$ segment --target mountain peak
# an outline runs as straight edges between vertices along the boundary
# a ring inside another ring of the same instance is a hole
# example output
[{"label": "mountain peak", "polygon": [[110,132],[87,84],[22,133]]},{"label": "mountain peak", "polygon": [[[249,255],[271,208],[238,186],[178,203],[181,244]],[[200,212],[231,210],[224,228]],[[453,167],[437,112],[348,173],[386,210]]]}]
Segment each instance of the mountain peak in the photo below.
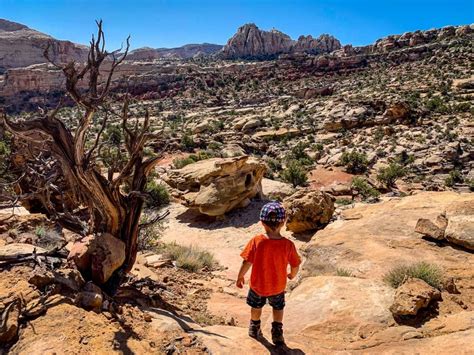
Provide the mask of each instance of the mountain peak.
[{"label": "mountain peak", "polygon": [[0,19],[0,31],[11,32],[17,31],[25,29],[29,29],[28,27],[22,24],[6,20],[7,19]]}]

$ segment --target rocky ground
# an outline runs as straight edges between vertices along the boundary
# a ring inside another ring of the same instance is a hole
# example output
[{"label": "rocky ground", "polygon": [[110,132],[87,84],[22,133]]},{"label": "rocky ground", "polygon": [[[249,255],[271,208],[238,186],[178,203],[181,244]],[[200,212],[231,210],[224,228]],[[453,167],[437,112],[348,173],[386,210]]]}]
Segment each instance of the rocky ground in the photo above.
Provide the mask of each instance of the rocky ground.
[{"label": "rocky ground", "polygon": [[[10,353],[43,353],[49,351],[79,353],[126,352],[165,353],[202,353],[225,354],[246,351],[254,353],[359,353],[445,353],[455,348],[457,353],[469,353],[474,333],[474,257],[470,251],[424,238],[413,231],[419,217],[434,218],[449,206],[464,204],[473,212],[474,195],[451,192],[424,192],[412,196],[388,198],[377,204],[359,204],[340,210],[339,218],[317,233],[305,238],[286,232],[286,236],[294,240],[305,260],[302,272],[297,281],[290,282],[285,320],[287,349],[276,349],[267,341],[258,342],[247,337],[248,308],[245,303],[245,291],[234,287],[234,279],[240,263],[239,252],[250,237],[261,231],[256,217],[261,203],[255,200],[246,209],[230,212],[224,220],[212,222],[178,204],[170,205],[171,214],[161,238],[165,242],[199,246],[212,252],[222,268],[212,272],[190,273],[161,262],[151,253],[141,254],[133,271],[134,287],[124,287],[114,302],[114,308],[97,313],[79,308],[68,293],[61,289],[44,294],[45,290],[31,284],[31,276],[42,272],[27,266],[17,266],[2,270],[0,277],[3,304],[20,294],[29,310],[38,302],[45,308],[38,314],[21,319],[18,340],[9,348]],[[383,277],[393,265],[424,261],[440,266],[446,280],[453,280],[457,290],[442,288],[440,300],[433,303],[416,317],[396,318],[390,311],[396,290],[384,282]],[[26,231],[15,235],[2,234],[3,244],[15,242]],[[265,336],[269,339],[268,327],[270,314],[268,309],[264,312]],[[264,181],[264,192],[268,194],[274,187]],[[342,269],[350,274],[341,275]]]},{"label": "rocky ground", "polygon": [[[156,247],[141,252],[128,280],[113,299],[82,280],[55,246],[70,248],[77,236],[58,228],[43,215],[25,213],[11,217],[9,211],[0,212],[0,259],[13,261],[18,254],[36,252],[31,261],[10,265],[0,262],[0,335],[4,353],[212,353],[367,354],[374,353],[419,354],[470,353],[474,336],[474,225],[473,112],[472,27],[461,26],[386,37],[367,47],[346,46],[326,54],[293,52],[287,48],[325,44],[325,37],[315,42],[310,38],[283,41],[289,52],[269,61],[228,61],[206,58],[183,61],[126,61],[114,82],[114,90],[121,91],[120,77],[129,76],[137,102],[131,105],[133,117],[140,121],[148,109],[156,138],[148,150],[164,155],[154,174],[155,181],[166,185],[173,199],[158,243],[199,247],[210,252],[218,264],[191,272],[181,269]],[[298,279],[289,283],[285,322],[286,348],[275,348],[269,341],[269,309],[264,310],[265,340],[257,341],[247,337],[248,309],[244,291],[233,287],[241,260],[239,254],[249,238],[261,231],[257,215],[266,199],[283,200],[292,221],[284,235],[294,241],[305,261]],[[10,69],[0,77],[0,94],[10,113],[28,119],[42,96],[52,107],[60,95],[60,73],[44,63],[33,67]],[[390,285],[385,276],[395,267],[420,262],[435,266],[442,274],[434,285],[412,278],[402,279],[399,285]],[[258,54],[259,48],[239,48],[239,35],[226,46],[228,53]],[[77,111],[66,107],[59,112],[65,123],[73,127]],[[259,33],[252,27],[255,36],[279,37],[281,32]],[[40,255],[54,249],[49,259]]]}]

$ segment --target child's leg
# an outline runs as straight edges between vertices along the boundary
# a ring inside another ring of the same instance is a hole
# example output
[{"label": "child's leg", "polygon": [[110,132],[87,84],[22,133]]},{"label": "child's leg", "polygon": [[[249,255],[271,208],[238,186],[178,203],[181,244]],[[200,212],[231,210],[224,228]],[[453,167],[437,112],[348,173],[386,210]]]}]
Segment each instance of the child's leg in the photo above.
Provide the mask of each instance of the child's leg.
[{"label": "child's leg", "polygon": [[261,317],[262,312],[262,308],[257,308],[251,307],[251,320],[254,321],[259,321]]},{"label": "child's leg", "polygon": [[273,309],[273,321],[276,322],[282,323],[284,314],[284,310],[283,309],[281,310]]}]

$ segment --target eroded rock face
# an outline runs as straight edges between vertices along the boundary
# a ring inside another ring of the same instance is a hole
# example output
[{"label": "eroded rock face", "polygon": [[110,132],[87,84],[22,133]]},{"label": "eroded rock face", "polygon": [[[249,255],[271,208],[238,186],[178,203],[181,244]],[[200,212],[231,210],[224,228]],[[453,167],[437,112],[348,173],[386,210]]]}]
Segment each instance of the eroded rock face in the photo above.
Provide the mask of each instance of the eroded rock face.
[{"label": "eroded rock face", "polygon": [[262,58],[274,56],[284,53],[295,53],[299,52],[312,53],[327,53],[341,48],[340,42],[332,36],[325,34],[317,38],[310,36],[300,36],[297,41],[292,40],[289,36],[275,29],[268,31],[261,30],[254,24],[246,24],[238,29],[237,33],[230,39],[222,50],[220,56],[227,59],[246,58],[250,57],[255,58]]},{"label": "eroded rock face", "polygon": [[0,20],[0,69],[23,67],[39,63],[45,63],[46,60],[43,54],[48,42],[51,42],[50,55],[56,62],[66,62],[70,60],[83,61],[87,59],[88,48],[86,46],[78,45],[69,41],[63,41],[57,40],[47,35],[31,29],[23,25],[5,20]]},{"label": "eroded rock face", "polygon": [[390,306],[390,310],[395,316],[416,315],[420,309],[428,306],[431,301],[440,299],[441,295],[440,291],[427,284],[425,281],[415,278],[408,278],[397,290],[395,295],[393,304]]},{"label": "eroded rock face", "polygon": [[328,194],[324,192],[316,191],[309,189],[303,189],[298,191],[284,200],[284,205],[287,211],[288,218],[286,223],[287,229],[295,233],[302,233],[308,231],[315,230],[327,224],[331,219],[335,210],[333,198]]},{"label": "eroded rock face", "polygon": [[196,209],[201,213],[211,216],[220,216],[233,209],[240,207],[245,207],[249,203],[251,198],[255,197],[261,193],[261,183],[266,167],[264,163],[254,158],[244,157],[226,158],[216,158],[204,160],[186,166],[182,169],[171,171],[165,179],[168,184],[177,189],[180,193],[183,204],[191,208]]}]

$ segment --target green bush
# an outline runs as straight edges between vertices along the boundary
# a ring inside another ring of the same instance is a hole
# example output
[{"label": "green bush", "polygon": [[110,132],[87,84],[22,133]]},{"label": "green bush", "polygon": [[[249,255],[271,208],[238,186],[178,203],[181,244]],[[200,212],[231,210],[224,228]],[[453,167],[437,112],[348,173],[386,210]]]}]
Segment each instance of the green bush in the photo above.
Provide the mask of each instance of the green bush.
[{"label": "green bush", "polygon": [[215,154],[209,151],[204,151],[206,152],[199,152],[196,154],[192,154],[185,158],[177,158],[173,160],[173,165],[176,169],[180,169],[190,164],[194,163],[198,161],[212,158],[216,156]]},{"label": "green bush", "polygon": [[366,154],[354,150],[350,152],[344,152],[340,159],[340,164],[346,167],[346,170],[350,173],[356,174],[358,173],[362,173],[366,171],[368,166],[368,162]]},{"label": "green bush", "polygon": [[181,143],[181,145],[184,150],[190,151],[195,148],[196,145],[193,138],[190,134],[186,133],[182,136]]},{"label": "green bush", "polygon": [[397,179],[406,175],[406,171],[404,167],[397,163],[390,163],[389,166],[378,169],[377,180],[380,182],[384,184],[388,187],[390,187],[394,185],[394,184]]},{"label": "green bush", "polygon": [[297,145],[292,148],[287,158],[287,160],[296,160],[302,165],[310,165],[314,162],[313,161],[305,151],[305,150],[308,146],[308,144],[300,142]]},{"label": "green bush", "polygon": [[373,198],[378,198],[380,195],[379,191],[372,187],[364,178],[358,177],[354,177],[352,181],[352,186],[351,184],[352,189],[356,190],[364,199]]},{"label": "green bush", "polygon": [[455,183],[460,183],[464,182],[463,176],[459,170],[455,169],[450,172],[448,177],[445,180],[445,185],[449,187],[453,187]]},{"label": "green bush", "polygon": [[307,185],[307,171],[297,160],[292,160],[288,162],[287,167],[282,171],[280,175],[283,180],[293,185],[293,187],[302,186]]},{"label": "green bush", "polygon": [[112,144],[117,146],[121,143],[123,139],[123,135],[121,127],[117,125],[111,125],[107,127],[105,133],[104,131],[104,136],[105,140],[107,140]]},{"label": "green bush", "polygon": [[216,262],[212,254],[207,251],[202,250],[194,246],[185,246],[179,245],[175,243],[169,243],[161,246],[160,250],[164,256],[176,262],[176,266],[185,269],[189,271],[196,272],[204,268],[212,269],[216,267]]},{"label": "green bush", "polygon": [[145,190],[148,195],[146,202],[147,208],[160,208],[170,203],[170,197],[169,193],[167,189],[164,185],[158,183],[152,180],[148,182],[146,186],[146,190]]},{"label": "green bush", "polygon": [[350,270],[342,268],[337,268],[336,271],[336,276],[345,277],[354,277],[353,273]]},{"label": "green bush", "polygon": [[391,269],[388,273],[384,275],[384,281],[390,285],[395,288],[399,287],[402,284],[406,277],[411,277],[420,279],[424,281],[433,287],[440,289],[443,276],[443,272],[438,266],[424,262],[420,262],[410,265],[405,265],[397,266]]}]

